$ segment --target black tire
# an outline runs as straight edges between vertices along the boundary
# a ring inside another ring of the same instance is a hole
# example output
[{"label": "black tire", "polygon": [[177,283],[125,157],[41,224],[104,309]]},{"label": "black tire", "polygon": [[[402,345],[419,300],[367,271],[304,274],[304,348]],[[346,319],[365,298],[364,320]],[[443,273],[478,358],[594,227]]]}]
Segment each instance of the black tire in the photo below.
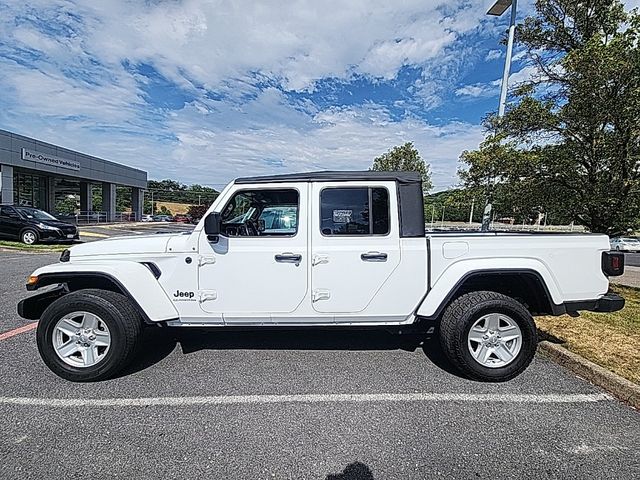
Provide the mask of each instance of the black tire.
[{"label": "black tire", "polygon": [[[502,382],[507,381],[519,375],[526,369],[533,359],[537,345],[537,332],[535,324],[531,315],[521,303],[508,296],[494,292],[486,291],[478,291],[465,294],[453,301],[445,310],[440,322],[440,339],[443,351],[452,364],[462,373],[470,379],[487,382]],[[505,366],[496,368],[484,366],[475,359],[468,348],[468,334],[474,323],[483,316],[490,313],[501,313],[508,316],[516,322],[522,333],[522,344],[520,350],[514,359]]]},{"label": "black tire", "polygon": [[[20,233],[20,241],[25,244],[29,245],[33,245],[39,242],[39,236],[36,230],[29,228],[27,228]],[[30,239],[31,237],[32,235],[34,239],[33,241],[28,240],[27,237]]]},{"label": "black tire", "polygon": [[[94,289],[84,289],[67,294],[53,302],[43,313],[40,319],[37,330],[37,343],[40,354],[46,365],[57,375],[64,379],[76,382],[86,382],[102,380],[112,377],[126,366],[131,360],[135,354],[142,330],[142,319],[130,300],[125,296],[116,292]],[[87,367],[78,367],[67,364],[60,358],[54,349],[53,342],[53,335],[56,324],[63,316],[76,311],[85,311],[97,315],[108,327],[111,337],[111,343],[103,359],[97,364]]]}]

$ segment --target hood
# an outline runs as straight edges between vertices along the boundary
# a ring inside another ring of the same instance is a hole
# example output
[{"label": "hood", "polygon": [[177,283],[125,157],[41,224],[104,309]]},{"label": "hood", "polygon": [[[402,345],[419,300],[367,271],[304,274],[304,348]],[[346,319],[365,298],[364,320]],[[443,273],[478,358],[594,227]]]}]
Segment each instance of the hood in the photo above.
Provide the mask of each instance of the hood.
[{"label": "hood", "polygon": [[102,240],[76,245],[70,248],[72,261],[74,257],[114,255],[139,254],[149,254],[162,253],[166,252],[168,243],[172,238],[183,236],[180,234],[155,234],[151,235],[127,236],[110,238]]},{"label": "hood", "polygon": [[27,221],[33,224],[37,224],[41,223],[45,225],[54,227],[59,228],[70,228],[68,227],[78,228],[73,224],[58,220],[41,220],[34,218],[28,218]]}]

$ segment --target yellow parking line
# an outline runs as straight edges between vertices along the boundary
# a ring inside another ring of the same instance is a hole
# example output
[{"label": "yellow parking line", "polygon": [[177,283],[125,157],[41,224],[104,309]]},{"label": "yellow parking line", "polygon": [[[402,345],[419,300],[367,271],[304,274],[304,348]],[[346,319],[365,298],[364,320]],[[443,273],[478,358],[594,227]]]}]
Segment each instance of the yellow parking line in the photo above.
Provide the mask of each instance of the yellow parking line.
[{"label": "yellow parking line", "polygon": [[81,231],[80,234],[80,236],[94,237],[101,238],[106,238],[110,237],[108,235],[92,232],[85,232]]}]

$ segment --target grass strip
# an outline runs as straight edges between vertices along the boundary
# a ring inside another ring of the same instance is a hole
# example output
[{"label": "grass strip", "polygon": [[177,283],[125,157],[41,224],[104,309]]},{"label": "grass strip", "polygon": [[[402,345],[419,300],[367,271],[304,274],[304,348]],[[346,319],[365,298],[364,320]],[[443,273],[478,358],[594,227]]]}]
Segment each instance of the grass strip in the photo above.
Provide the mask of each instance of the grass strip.
[{"label": "grass strip", "polygon": [[548,336],[562,343],[564,347],[621,376],[635,383],[640,385],[640,289],[625,286],[613,285],[610,290],[626,298],[625,308],[617,312],[607,313],[581,312],[580,317],[574,318],[567,315],[556,317],[536,317],[536,323],[543,336]]},{"label": "grass strip", "polygon": [[27,252],[60,252],[69,247],[69,245],[46,244],[42,244],[28,245],[18,242],[14,242],[10,241],[0,240],[0,248],[2,248]]}]

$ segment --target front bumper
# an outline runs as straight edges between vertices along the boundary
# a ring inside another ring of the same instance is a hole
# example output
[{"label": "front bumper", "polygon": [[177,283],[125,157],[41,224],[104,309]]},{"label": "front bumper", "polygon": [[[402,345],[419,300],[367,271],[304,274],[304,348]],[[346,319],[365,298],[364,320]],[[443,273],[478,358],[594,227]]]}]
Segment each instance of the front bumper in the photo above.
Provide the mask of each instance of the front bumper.
[{"label": "front bumper", "polygon": [[[40,240],[44,241],[59,242],[68,241],[79,240],[79,231],[77,229],[73,232],[71,231],[67,232],[59,230],[58,231],[52,230],[42,230],[38,231]],[[70,234],[73,237],[69,237]]]},{"label": "front bumper", "polygon": [[598,299],[574,302],[566,302],[564,305],[567,313],[577,313],[580,311],[589,311],[607,313],[618,311],[624,307],[625,303],[625,299],[617,294],[612,293],[608,293]]},{"label": "front bumper", "polygon": [[20,301],[17,306],[17,312],[20,317],[31,320],[38,320],[46,308],[54,301],[58,298],[69,292],[65,285],[59,285],[42,293],[34,295]]}]

